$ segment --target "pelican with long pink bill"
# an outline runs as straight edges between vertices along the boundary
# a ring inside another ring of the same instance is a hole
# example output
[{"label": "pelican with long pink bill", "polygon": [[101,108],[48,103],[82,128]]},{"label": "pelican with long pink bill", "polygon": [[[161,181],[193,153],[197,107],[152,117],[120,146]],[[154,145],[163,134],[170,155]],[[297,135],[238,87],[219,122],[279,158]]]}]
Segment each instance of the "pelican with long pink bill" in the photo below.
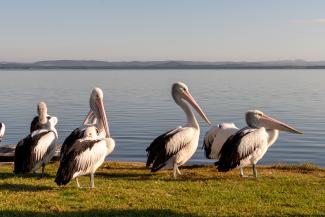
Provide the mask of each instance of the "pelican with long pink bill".
[{"label": "pelican with long pink bill", "polygon": [[146,166],[149,167],[152,165],[151,170],[153,173],[163,168],[172,167],[173,169],[173,175],[176,179],[177,173],[181,174],[178,167],[186,163],[193,155],[197,149],[199,139],[200,131],[200,127],[189,105],[189,104],[193,107],[206,123],[210,125],[210,122],[200,107],[191,95],[188,88],[185,84],[181,82],[177,82],[172,85],[172,96],[177,105],[179,105],[186,115],[187,122],[184,126],[180,126],[161,135],[154,140],[146,150],[148,154]]},{"label": "pelican with long pink bill", "polygon": [[252,165],[253,171],[253,176],[257,178],[256,164],[265,154],[270,146],[275,143],[279,135],[279,131],[282,131],[297,134],[303,134],[302,132],[282,122],[264,114],[263,112],[256,110],[249,110],[246,114],[246,122],[248,126],[238,131],[234,134],[230,136],[222,147],[219,154],[219,160],[215,164],[218,170],[218,171],[225,172],[237,167],[240,167],[240,175],[243,177],[248,177],[244,175],[243,168],[246,166]]},{"label": "pelican with long pink bill", "polygon": [[[108,123],[103,100],[103,91],[99,88],[94,88],[91,94],[89,102],[91,111],[88,114],[84,122],[85,123],[90,121],[94,123],[94,124],[78,131],[78,128],[73,132],[73,136],[70,135],[69,144],[65,146],[64,152],[61,156],[60,165],[55,180],[58,185],[65,185],[72,179],[76,179],[78,188],[80,185],[77,177],[84,175],[90,175],[90,187],[94,189],[94,174],[104,161],[107,155],[111,154],[115,146],[115,141],[110,136]],[[74,133],[77,130],[79,133]]]}]

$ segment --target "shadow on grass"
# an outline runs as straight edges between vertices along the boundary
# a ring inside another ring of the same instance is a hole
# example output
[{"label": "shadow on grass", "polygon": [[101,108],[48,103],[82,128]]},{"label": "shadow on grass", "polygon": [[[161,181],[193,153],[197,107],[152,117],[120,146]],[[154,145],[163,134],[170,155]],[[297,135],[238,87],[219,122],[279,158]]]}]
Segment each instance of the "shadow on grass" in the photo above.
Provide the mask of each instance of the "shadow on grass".
[{"label": "shadow on grass", "polygon": [[153,175],[155,174],[150,174],[146,173],[142,174],[132,173],[106,173],[100,172],[95,174],[97,175],[95,176],[99,176],[104,178],[115,179],[119,179],[121,178],[126,179],[141,180],[145,180],[150,179],[155,176]]},{"label": "shadow on grass", "polygon": [[32,174],[34,173],[19,174],[15,174],[12,172],[1,172],[0,175],[0,179],[4,179],[17,178],[30,178],[41,179],[45,179],[47,178],[52,179],[56,177],[53,175],[51,175],[46,173],[45,172],[44,177],[41,178],[41,174],[40,173]]},{"label": "shadow on grass", "polygon": [[16,184],[4,183],[5,184],[0,184],[0,191],[6,190],[14,192],[33,192],[42,191],[51,190],[52,188],[52,187],[36,185],[17,184]]},{"label": "shadow on grass", "polygon": [[8,172],[1,172],[0,175],[0,179],[7,179],[15,177],[17,177],[17,175],[15,175],[15,174],[11,172],[12,173]]},{"label": "shadow on grass", "polygon": [[[245,180],[238,175],[240,174],[226,175],[215,172],[217,173],[212,176],[208,176],[210,177],[199,175],[201,174],[196,174],[192,172],[186,171],[182,171],[182,175],[178,175],[176,179],[172,177],[172,170],[164,170],[166,171],[151,173],[108,173],[102,172],[96,173],[96,175],[94,176],[100,177],[106,179],[115,179],[136,180],[140,181],[147,180],[154,180],[152,181],[159,180],[169,182],[194,182],[199,181],[220,180],[236,180],[240,179]],[[255,178],[251,180],[257,180]]]},{"label": "shadow on grass", "polygon": [[58,217],[56,216],[62,217],[89,216],[94,216],[98,217],[103,216],[126,217],[131,217],[135,216],[144,217],[166,217],[164,216],[173,217],[196,217],[199,215],[196,215],[188,213],[177,213],[173,211],[169,210],[150,209],[146,210],[138,210],[134,209],[124,210],[119,210],[115,209],[113,210],[96,210],[82,211],[78,211],[48,212],[42,212],[24,211],[20,211],[2,210],[0,214],[0,217],[5,216],[14,216],[12,217],[21,216],[33,217],[40,216],[53,216]]}]

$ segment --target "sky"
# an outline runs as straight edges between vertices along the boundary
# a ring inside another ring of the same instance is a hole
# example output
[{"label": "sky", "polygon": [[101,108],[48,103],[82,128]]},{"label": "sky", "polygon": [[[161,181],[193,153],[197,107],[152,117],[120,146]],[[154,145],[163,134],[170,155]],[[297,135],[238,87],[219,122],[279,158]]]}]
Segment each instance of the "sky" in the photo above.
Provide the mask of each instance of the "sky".
[{"label": "sky", "polygon": [[212,61],[254,61],[299,59],[312,60],[325,60],[325,1],[321,0],[162,0],[32,0],[25,1],[17,0],[0,0],[0,61],[10,61],[29,62],[43,60],[68,59],[118,61],[149,60],[189,60]]}]

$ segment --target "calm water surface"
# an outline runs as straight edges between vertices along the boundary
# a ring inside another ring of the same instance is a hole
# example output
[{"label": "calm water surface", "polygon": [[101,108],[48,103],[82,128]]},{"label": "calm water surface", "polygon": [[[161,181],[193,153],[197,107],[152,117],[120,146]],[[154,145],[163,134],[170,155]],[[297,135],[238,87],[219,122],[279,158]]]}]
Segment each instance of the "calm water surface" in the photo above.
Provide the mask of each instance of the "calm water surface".
[{"label": "calm water surface", "polygon": [[[170,94],[170,89],[173,82],[181,80],[188,84],[190,91],[214,125],[223,122],[235,122],[238,127],[245,127],[244,114],[248,109],[258,109],[272,116],[288,123],[300,130],[304,131],[304,135],[281,133],[279,139],[269,150],[260,163],[265,164],[282,162],[289,163],[298,163],[309,162],[325,167],[325,70],[79,70],[37,70],[35,71],[0,71],[1,78],[0,93],[0,121],[4,122],[7,127],[6,136],[2,144],[16,143],[28,134],[29,125],[36,112],[36,104],[42,100],[47,101],[49,114],[57,116],[60,120],[57,127],[59,134],[59,142],[62,143],[65,137],[74,129],[80,125],[89,109],[88,102],[91,89],[96,86],[103,88],[106,107],[109,120],[111,133],[117,144],[115,150],[109,159],[113,160],[134,161],[146,161],[145,149],[153,139],[162,133],[185,122],[185,115],[174,102]],[[212,161],[206,160],[202,148],[202,139],[207,129],[206,124],[197,116],[201,126],[201,134],[198,151],[189,163],[212,163]]]}]

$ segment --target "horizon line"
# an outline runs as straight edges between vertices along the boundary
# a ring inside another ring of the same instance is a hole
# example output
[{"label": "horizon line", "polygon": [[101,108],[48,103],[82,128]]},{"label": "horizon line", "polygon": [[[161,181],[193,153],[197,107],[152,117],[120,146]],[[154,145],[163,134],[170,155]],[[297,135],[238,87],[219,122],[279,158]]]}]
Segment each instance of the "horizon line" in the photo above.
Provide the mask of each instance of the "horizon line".
[{"label": "horizon line", "polygon": [[238,63],[245,62],[243,63],[262,62],[280,62],[284,61],[293,62],[325,62],[325,58],[324,60],[310,60],[304,59],[294,58],[292,59],[279,59],[273,60],[275,59],[263,60],[196,60],[176,59],[172,59],[142,60],[112,60],[92,59],[47,59],[28,61],[1,61],[0,59],[0,64],[11,63],[20,63],[29,64],[47,61],[53,61],[51,62],[58,61],[89,61],[108,62],[112,63],[117,62],[178,62],[176,61],[183,62],[206,62],[208,63],[223,62]]}]

